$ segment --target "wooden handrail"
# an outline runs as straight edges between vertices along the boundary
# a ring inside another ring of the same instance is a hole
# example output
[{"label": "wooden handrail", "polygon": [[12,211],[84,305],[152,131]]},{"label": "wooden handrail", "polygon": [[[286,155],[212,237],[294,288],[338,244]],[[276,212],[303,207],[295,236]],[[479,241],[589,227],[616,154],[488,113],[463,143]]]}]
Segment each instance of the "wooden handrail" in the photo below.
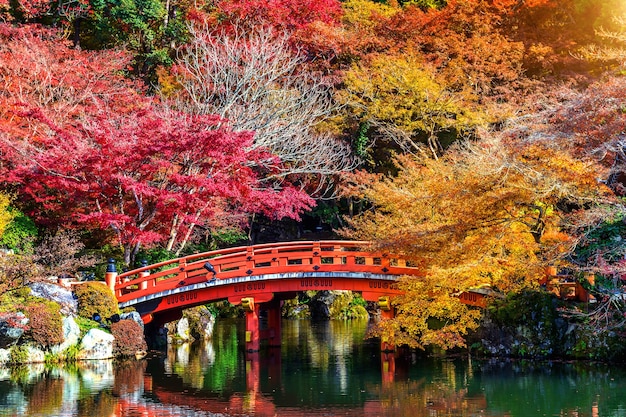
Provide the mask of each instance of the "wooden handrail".
[{"label": "wooden handrail", "polygon": [[[330,240],[328,241],[302,241],[273,243],[224,249],[185,256],[132,270],[121,274],[116,277],[114,290],[119,302],[123,302],[184,285],[202,282],[212,278],[213,274],[203,268],[207,261],[211,263],[216,272],[215,278],[219,280],[240,277],[309,271],[316,272],[362,272],[395,275],[422,275],[422,268],[407,266],[401,257],[368,251],[369,241],[350,241]],[[161,270],[152,273],[156,268]]]}]

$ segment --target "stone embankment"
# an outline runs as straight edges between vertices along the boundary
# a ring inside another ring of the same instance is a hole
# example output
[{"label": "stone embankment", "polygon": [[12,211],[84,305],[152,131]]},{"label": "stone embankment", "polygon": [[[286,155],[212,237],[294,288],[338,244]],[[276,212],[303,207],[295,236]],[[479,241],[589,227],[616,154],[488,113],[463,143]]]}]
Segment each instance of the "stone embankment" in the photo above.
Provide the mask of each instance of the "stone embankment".
[{"label": "stone embankment", "polygon": [[[41,363],[51,361],[76,360],[98,360],[114,358],[115,338],[102,323],[101,328],[92,328],[83,333],[78,323],[77,302],[73,295],[72,291],[64,287],[48,283],[35,283],[30,286],[32,295],[44,299],[53,301],[59,304],[61,308],[62,319],[63,341],[56,345],[44,347],[25,337],[29,326],[29,318],[21,311],[0,314],[0,366],[12,363]],[[143,323],[138,313],[134,312],[120,314],[119,320],[132,320],[138,323],[143,329]],[[145,355],[145,352],[137,351],[136,356]]]}]

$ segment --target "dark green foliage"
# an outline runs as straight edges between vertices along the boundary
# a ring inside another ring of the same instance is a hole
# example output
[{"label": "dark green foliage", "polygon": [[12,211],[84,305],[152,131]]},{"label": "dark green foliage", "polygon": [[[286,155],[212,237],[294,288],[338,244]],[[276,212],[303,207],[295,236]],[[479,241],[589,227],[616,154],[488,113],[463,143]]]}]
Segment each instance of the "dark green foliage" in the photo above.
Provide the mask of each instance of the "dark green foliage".
[{"label": "dark green foliage", "polygon": [[91,319],[96,313],[100,315],[103,320],[115,314],[119,314],[117,301],[109,288],[102,282],[87,282],[83,284],[75,286],[74,290],[78,303],[78,314],[82,317]]},{"label": "dark green foliage", "polygon": [[26,314],[30,321],[29,324],[30,330],[29,334],[32,338],[34,342],[43,347],[48,348],[63,342],[63,328],[62,317],[60,311],[60,307],[57,303],[50,301],[42,301],[42,302],[28,306],[26,310]]},{"label": "dark green foliage", "polygon": [[511,294],[504,299],[497,299],[492,302],[488,308],[488,312],[492,321],[498,325],[524,325],[532,322],[536,322],[540,319],[552,321],[557,317],[556,306],[556,301],[552,294],[542,291],[535,291],[530,290],[519,293]]},{"label": "dark green foliage", "polygon": [[222,301],[218,302],[212,303],[208,306],[209,311],[213,311],[217,313],[215,317],[222,318],[231,318],[242,317],[244,313],[241,306],[232,305],[227,301]]},{"label": "dark green foliage", "polygon": [[494,301],[489,305],[477,337],[481,341],[473,344],[471,338],[468,344],[489,355],[537,358],[551,357],[559,351],[565,335],[564,321],[560,319],[557,311],[558,301],[553,295],[544,291],[527,290],[523,292],[510,295],[504,299]]},{"label": "dark green foliage", "polygon": [[124,357],[135,356],[136,353],[146,351],[147,347],[142,327],[138,323],[133,320],[121,320],[110,325],[111,332],[114,337],[113,348],[113,354],[117,357],[121,356]]}]

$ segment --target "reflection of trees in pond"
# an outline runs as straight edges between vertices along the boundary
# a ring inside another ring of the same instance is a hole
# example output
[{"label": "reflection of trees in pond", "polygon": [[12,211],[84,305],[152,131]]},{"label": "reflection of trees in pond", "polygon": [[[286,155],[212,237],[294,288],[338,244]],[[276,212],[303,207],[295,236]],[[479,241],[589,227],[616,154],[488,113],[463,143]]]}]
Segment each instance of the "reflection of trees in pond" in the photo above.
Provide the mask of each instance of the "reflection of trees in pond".
[{"label": "reflection of trees in pond", "polygon": [[8,379],[12,382],[5,391],[0,381],[0,403],[2,407],[1,415],[44,415],[55,416],[59,415],[88,416],[112,415],[118,402],[111,394],[110,390],[113,384],[113,369],[111,361],[90,361],[67,365],[50,366],[42,364],[32,364],[9,368],[6,375],[0,375],[0,379]]},{"label": "reflection of trees in pond", "polygon": [[541,415],[576,415],[580,417],[598,416],[598,409],[602,410],[602,416],[623,416],[626,408],[626,396],[612,394],[626,391],[626,373],[623,367],[579,362],[568,364],[561,363],[521,361],[515,362],[494,362],[477,363],[475,373],[470,389],[483,391],[489,400],[491,415],[505,414],[513,416],[529,415],[531,411],[540,410]]},{"label": "reflection of trees in pond", "polygon": [[63,406],[64,394],[64,380],[57,378],[41,378],[27,390],[27,396],[29,397],[28,408],[29,411],[25,414],[30,414],[34,412],[44,415],[58,415]]},{"label": "reflection of trees in pond", "polygon": [[110,390],[103,390],[96,393],[91,392],[79,400],[77,406],[77,414],[74,414],[78,417],[111,416],[115,415],[115,411],[118,403],[118,398],[113,396]]},{"label": "reflection of trees in pond", "polygon": [[145,370],[147,365],[145,361],[130,360],[126,361],[121,361],[116,363],[114,374],[113,395],[120,397],[130,395],[140,395],[143,391]]},{"label": "reflection of trees in pond", "polygon": [[349,321],[339,320],[322,321],[314,323],[304,320],[285,320],[283,324],[283,332],[287,337],[297,340],[297,343],[283,343],[282,349],[287,352],[291,349],[295,349],[308,352],[311,366],[327,371],[330,365],[337,365],[342,369],[338,372],[345,372],[346,358],[350,356],[355,348],[355,343],[360,344],[365,337],[368,320],[353,320]]},{"label": "reflection of trees in pond", "polygon": [[200,357],[204,358],[202,367],[196,371],[203,376],[204,380],[202,385],[197,386],[197,388],[205,388],[215,392],[223,392],[225,388],[232,385],[233,380],[241,367],[240,360],[238,330],[235,322],[227,325],[216,326],[214,330],[213,339],[207,342],[201,348],[207,348],[207,343],[211,348],[215,355],[191,355],[194,357]]},{"label": "reflection of trees in pond", "polygon": [[[475,395],[470,394],[467,385],[471,377],[471,369],[462,362],[444,360],[434,361],[426,358],[411,365],[420,367],[420,379],[404,381],[399,383],[376,385],[367,388],[380,400],[381,416],[385,417],[426,416],[436,417],[441,416],[474,416],[486,409],[487,403],[485,396],[479,392]],[[402,368],[408,364],[397,365]]]}]

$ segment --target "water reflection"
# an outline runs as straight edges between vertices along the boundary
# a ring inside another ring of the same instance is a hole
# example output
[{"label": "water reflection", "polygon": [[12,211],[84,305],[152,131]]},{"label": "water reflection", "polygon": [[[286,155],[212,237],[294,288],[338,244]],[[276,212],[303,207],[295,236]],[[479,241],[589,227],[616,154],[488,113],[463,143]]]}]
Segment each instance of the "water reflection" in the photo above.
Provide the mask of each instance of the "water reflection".
[{"label": "water reflection", "polygon": [[216,328],[213,343],[206,345],[184,345],[173,347],[164,355],[158,355],[139,362],[115,363],[108,361],[87,362],[71,367],[48,368],[41,365],[0,370],[0,416],[86,416],[127,417],[150,416],[166,417],[183,416],[350,416],[429,417],[452,416],[520,417],[543,416],[613,417],[626,415],[626,373],[619,367],[594,366],[582,363],[479,362],[466,359],[447,360],[419,357],[410,353],[380,354],[378,343],[363,343],[367,322],[328,322],[317,325],[304,321],[284,321],[283,326],[283,345],[281,349],[264,349],[258,354],[247,354],[240,348],[243,335],[242,322],[221,322]]}]

